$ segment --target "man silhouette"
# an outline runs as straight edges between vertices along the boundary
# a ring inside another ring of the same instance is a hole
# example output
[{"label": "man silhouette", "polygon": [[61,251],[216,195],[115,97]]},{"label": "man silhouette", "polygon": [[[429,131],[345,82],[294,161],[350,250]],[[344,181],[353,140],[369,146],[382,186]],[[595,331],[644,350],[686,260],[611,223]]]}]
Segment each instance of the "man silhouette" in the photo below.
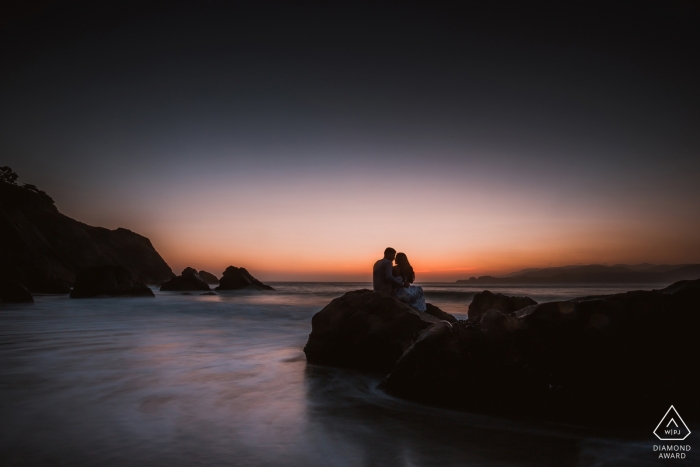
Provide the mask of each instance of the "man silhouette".
[{"label": "man silhouette", "polygon": [[400,286],[407,287],[411,285],[405,282],[400,278],[392,276],[392,264],[397,251],[390,247],[385,249],[384,254],[384,258],[377,261],[373,267],[373,288],[375,292],[381,292],[392,295],[393,289]]}]

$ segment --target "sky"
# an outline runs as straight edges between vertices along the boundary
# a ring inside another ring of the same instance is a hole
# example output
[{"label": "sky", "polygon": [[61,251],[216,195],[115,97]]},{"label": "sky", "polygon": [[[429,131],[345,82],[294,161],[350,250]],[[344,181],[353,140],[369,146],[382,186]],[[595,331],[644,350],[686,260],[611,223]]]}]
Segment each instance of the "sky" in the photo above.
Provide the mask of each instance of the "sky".
[{"label": "sky", "polygon": [[388,245],[407,254],[421,281],[450,280],[522,269],[573,264],[699,263],[700,253],[700,7],[690,1],[595,2],[554,4],[513,2],[344,2],[68,2],[34,1],[4,12],[0,25],[0,165],[12,166],[21,179],[50,193],[62,213],[92,225],[127,228],[146,236],[176,273],[189,266],[220,274],[227,265],[244,266],[262,280],[369,280],[372,264]]}]

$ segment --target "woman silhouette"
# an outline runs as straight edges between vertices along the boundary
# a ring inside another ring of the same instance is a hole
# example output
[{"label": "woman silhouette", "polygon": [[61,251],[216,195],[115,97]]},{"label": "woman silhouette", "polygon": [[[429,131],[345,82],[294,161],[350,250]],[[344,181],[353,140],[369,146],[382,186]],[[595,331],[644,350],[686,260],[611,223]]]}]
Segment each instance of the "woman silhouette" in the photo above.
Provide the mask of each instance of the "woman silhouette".
[{"label": "woman silhouette", "polygon": [[[412,285],[408,287],[400,287],[395,288],[393,293],[395,298],[421,311],[426,311],[426,307],[424,295],[422,287]],[[402,253],[397,253],[395,260],[396,264],[391,271],[395,277],[401,277],[404,282],[413,283],[415,280],[415,273],[407,258],[406,254]]]}]

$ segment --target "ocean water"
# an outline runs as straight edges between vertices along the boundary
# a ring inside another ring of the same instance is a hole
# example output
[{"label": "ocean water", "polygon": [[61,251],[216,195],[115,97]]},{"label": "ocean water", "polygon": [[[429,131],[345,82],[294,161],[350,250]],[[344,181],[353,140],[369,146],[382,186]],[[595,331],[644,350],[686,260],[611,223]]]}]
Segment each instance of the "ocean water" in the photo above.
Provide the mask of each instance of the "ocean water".
[{"label": "ocean water", "polygon": [[[224,292],[215,296],[183,295],[156,291],[156,298],[108,298],[73,300],[65,296],[38,296],[34,305],[0,305],[0,465],[91,466],[217,466],[553,466],[660,465],[652,450],[655,439],[649,426],[648,436],[596,432],[580,427],[528,420],[519,420],[433,408],[390,397],[377,389],[381,376],[306,364],[302,350],[311,329],[311,317],[332,299],[347,291],[371,286],[354,283],[272,283],[277,292]],[[464,319],[471,297],[482,288],[445,284],[423,284],[429,301]],[[578,287],[495,287],[490,290],[529,296],[540,301],[623,291],[631,288],[592,286]]]}]

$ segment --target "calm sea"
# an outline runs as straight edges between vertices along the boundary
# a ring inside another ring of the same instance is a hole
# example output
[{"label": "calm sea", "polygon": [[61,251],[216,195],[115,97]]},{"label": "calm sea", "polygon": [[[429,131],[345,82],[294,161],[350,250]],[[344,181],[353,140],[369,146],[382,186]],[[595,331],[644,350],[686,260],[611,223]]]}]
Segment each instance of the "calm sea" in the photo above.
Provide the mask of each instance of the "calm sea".
[{"label": "calm sea", "polygon": [[[654,426],[643,438],[593,432],[579,427],[496,417],[432,408],[389,397],[377,389],[379,377],[351,371],[307,365],[302,350],[311,329],[311,316],[342,293],[371,285],[354,283],[272,283],[277,292],[232,292],[206,296],[156,292],[156,298],[92,299],[72,300],[65,296],[38,296],[34,305],[0,305],[0,465],[143,466],[478,466],[659,465],[652,451]],[[539,302],[653,287],[610,287],[593,285],[577,287],[491,287],[491,291],[530,296]],[[463,319],[472,296],[483,288],[444,283],[423,285],[429,301]]]}]

